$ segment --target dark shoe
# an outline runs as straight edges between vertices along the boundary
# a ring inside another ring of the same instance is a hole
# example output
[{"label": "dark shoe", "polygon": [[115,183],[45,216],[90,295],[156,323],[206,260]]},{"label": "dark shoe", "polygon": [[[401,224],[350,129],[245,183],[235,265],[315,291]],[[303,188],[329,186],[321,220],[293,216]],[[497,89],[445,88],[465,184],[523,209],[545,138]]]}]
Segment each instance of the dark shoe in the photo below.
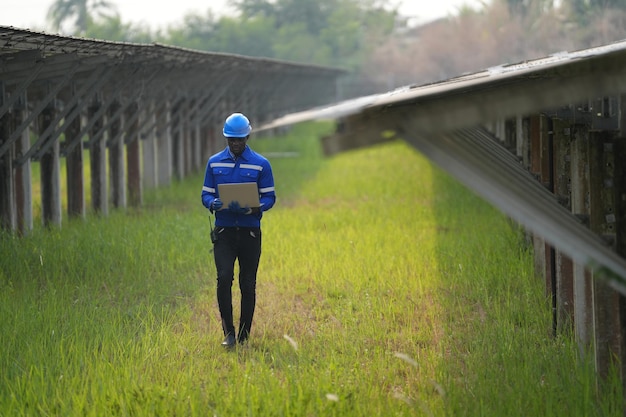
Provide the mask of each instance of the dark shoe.
[{"label": "dark shoe", "polygon": [[227,348],[231,348],[235,346],[236,342],[236,340],[234,334],[230,333],[229,333],[221,344],[223,347]]},{"label": "dark shoe", "polygon": [[247,335],[246,337],[240,337],[238,338],[238,342],[240,345],[244,345],[247,341],[248,339]]}]

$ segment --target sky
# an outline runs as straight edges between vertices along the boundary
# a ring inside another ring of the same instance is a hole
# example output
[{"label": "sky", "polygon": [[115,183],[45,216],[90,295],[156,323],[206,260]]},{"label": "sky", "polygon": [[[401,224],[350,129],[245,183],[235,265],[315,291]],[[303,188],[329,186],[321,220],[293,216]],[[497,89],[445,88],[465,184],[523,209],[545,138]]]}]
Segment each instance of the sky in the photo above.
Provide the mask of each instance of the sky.
[{"label": "sky", "polygon": [[[149,25],[152,29],[165,28],[169,25],[182,22],[184,16],[191,12],[204,15],[209,8],[218,15],[232,12],[228,6],[229,0],[175,0],[108,0],[115,5],[121,16],[122,22]],[[47,11],[54,0],[0,0],[0,26],[12,26],[23,29],[40,30],[46,27],[46,17]],[[464,4],[476,9],[481,9],[482,0],[397,0],[402,14],[413,17],[418,21],[427,21],[455,14]]]}]

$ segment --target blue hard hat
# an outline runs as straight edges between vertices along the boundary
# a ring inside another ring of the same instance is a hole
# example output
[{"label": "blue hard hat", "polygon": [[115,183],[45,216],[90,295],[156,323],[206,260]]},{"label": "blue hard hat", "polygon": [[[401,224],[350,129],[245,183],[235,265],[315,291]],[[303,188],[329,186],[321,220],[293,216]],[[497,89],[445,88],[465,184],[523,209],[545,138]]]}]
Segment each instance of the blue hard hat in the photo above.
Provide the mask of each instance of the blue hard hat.
[{"label": "blue hard hat", "polygon": [[226,120],[224,124],[223,131],[223,135],[226,137],[237,137],[241,138],[245,137],[249,135],[252,129],[249,121],[247,117],[241,113],[232,113]]}]

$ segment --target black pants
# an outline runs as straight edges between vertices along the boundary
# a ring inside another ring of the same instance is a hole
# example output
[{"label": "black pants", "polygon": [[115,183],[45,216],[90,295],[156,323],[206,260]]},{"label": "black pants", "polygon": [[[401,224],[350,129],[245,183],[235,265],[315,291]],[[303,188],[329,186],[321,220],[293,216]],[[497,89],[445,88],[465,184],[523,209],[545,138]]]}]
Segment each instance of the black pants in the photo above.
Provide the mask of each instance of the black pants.
[{"label": "black pants", "polygon": [[232,292],[232,283],[234,279],[234,272],[235,260],[239,261],[239,285],[241,293],[241,313],[239,325],[238,339],[242,341],[246,340],[250,334],[256,301],[256,279],[261,253],[261,230],[257,228],[228,228],[216,227],[218,238],[214,245],[214,255],[217,272],[217,297],[224,335],[235,334],[235,329],[233,321]]}]

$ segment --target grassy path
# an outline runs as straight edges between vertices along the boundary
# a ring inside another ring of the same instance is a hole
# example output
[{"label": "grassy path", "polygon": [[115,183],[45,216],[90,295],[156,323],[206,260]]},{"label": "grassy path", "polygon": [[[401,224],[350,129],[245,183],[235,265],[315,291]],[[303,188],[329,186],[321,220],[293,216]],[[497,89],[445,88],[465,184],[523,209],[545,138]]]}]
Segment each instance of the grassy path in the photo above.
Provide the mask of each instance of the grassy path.
[{"label": "grassy path", "polygon": [[316,135],[329,127],[305,125],[295,129],[290,138],[252,140],[252,147],[263,152],[299,152],[299,158],[272,159],[278,188],[278,205],[263,218],[263,251],[258,284],[258,308],[249,347],[223,352],[215,295],[214,268],[208,237],[208,217],[200,202],[201,175],[149,195],[142,211],[66,223],[61,230],[40,231],[22,239],[0,234],[0,416],[156,416],[414,416],[615,416],[623,414],[617,383],[597,395],[590,364],[577,359],[577,349],[568,337],[550,337],[550,313],[540,280],[532,277],[532,258],[520,233],[507,219],[439,171],[402,142],[346,153],[330,159],[321,158]]}]

